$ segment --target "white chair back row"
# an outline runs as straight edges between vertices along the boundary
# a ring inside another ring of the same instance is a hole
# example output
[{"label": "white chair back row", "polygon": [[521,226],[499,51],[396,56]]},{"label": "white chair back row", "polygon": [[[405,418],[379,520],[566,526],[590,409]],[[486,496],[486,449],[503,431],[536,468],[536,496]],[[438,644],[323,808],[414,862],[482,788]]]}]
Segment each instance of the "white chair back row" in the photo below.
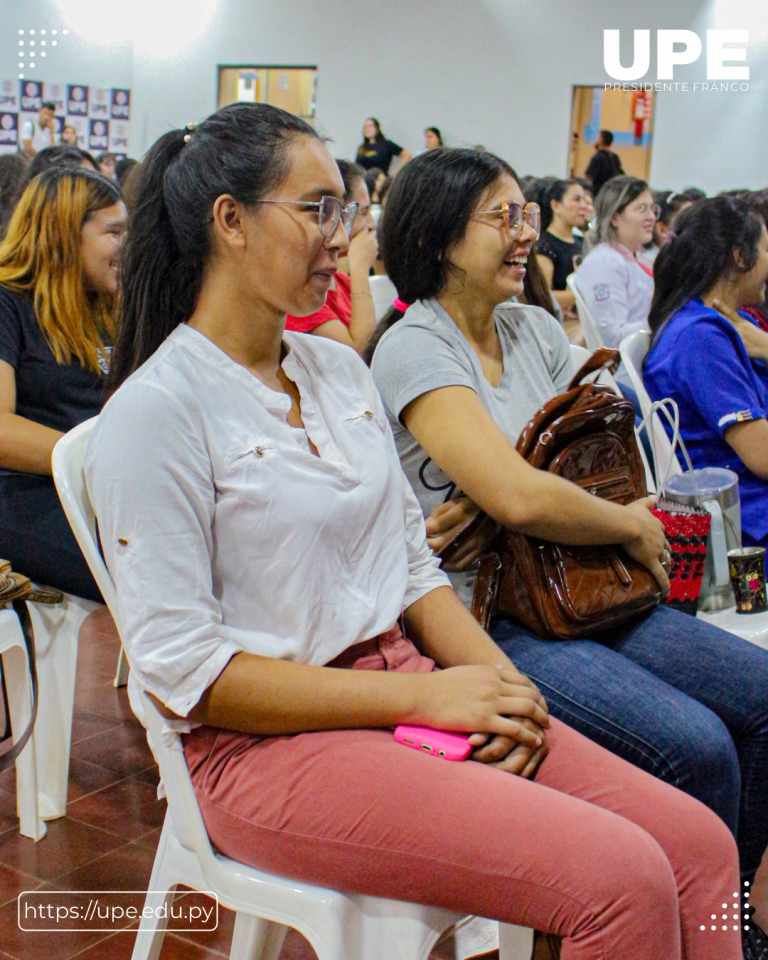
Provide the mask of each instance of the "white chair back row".
[{"label": "white chair back row", "polygon": [[576,274],[572,273],[566,279],[567,285],[575,297],[577,311],[587,347],[591,353],[605,345],[596,323],[576,283]]},{"label": "white chair back row", "polygon": [[[146,905],[156,908],[170,901],[176,884],[216,894],[221,904],[237,912],[231,960],[277,960],[287,927],[298,929],[311,943],[321,960],[426,960],[439,935],[462,919],[446,910],[367,896],[349,895],[272,875],[249,867],[213,852],[185,762],[181,740],[169,730],[153,702],[142,692],[150,742],[158,761],[168,800],[168,809],[154,864]],[[96,542],[96,519],[85,484],[83,464],[86,447],[96,419],[80,424],[57,443],[52,460],[54,478],[69,522],[119,629],[116,592]],[[532,930],[500,924],[500,960],[527,960],[531,956]],[[134,948],[133,960],[157,960],[165,931],[156,922],[142,919]]]}]

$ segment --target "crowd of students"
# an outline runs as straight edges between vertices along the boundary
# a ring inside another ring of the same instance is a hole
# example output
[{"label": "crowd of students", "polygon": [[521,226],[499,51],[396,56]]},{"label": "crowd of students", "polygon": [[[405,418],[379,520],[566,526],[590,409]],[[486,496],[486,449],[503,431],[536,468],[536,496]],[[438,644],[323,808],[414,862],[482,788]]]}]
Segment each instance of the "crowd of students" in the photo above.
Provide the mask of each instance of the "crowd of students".
[{"label": "crowd of students", "polygon": [[[0,554],[32,578],[90,598],[99,595],[56,500],[49,467],[52,447],[68,428],[99,414],[84,466],[133,677],[183,738],[186,759],[208,832],[221,852],[259,868],[338,889],[427,903],[558,934],[564,960],[622,957],[628,960],[756,960],[768,954],[757,924],[710,919],[752,883],[768,844],[768,651],[665,607],[590,639],[553,643],[503,618],[486,634],[468,610],[481,551],[501,527],[566,544],[618,545],[668,589],[664,531],[646,499],[621,507],[528,464],[514,449],[523,424],[571,380],[570,347],[559,316],[574,305],[562,283],[582,255],[577,229],[591,249],[575,272],[579,288],[608,287],[594,302],[618,303],[617,277],[625,284],[626,317],[605,308],[603,328],[620,338],[635,320],[629,304],[651,293],[649,385],[680,398],[685,421],[703,357],[730,370],[723,393],[751,414],[712,430],[713,403],[701,410],[699,461],[732,462],[734,450],[758,477],[765,445],[767,335],[741,307],[763,304],[768,270],[768,235],[759,214],[738,197],[658,202],[643,182],[620,174],[606,181],[591,213],[589,181],[522,182],[508,162],[486,151],[441,146],[411,158],[369,118],[357,162],[336,161],[310,125],[269,105],[238,103],[159,139],[131,175],[127,209],[117,182],[79,162],[53,162],[25,182],[0,249]],[[391,729],[401,722],[466,733],[473,748],[471,763],[441,762],[395,743]],[[392,311],[377,325],[368,276],[379,261],[398,291]],[[365,166],[387,173],[393,156],[402,166],[388,187],[378,240]],[[440,565],[439,552],[481,511],[486,518],[460,554]],[[654,238],[663,245],[653,264],[639,258]],[[747,507],[744,530],[758,542],[762,536]]]}]

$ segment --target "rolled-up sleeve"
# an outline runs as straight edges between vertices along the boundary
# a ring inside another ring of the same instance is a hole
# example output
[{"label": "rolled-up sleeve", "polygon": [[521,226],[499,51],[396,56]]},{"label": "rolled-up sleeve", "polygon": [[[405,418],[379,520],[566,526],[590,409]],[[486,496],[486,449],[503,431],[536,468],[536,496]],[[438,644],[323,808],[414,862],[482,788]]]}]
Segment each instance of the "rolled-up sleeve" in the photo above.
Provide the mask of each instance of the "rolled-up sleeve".
[{"label": "rolled-up sleeve", "polygon": [[184,408],[172,394],[140,380],[126,385],[104,410],[91,439],[86,456],[86,483],[96,512],[105,559],[117,590],[119,627],[128,658],[141,686],[179,715],[185,717],[241,647],[223,636],[221,609],[213,591],[212,567],[215,488],[202,424],[204,419]]}]

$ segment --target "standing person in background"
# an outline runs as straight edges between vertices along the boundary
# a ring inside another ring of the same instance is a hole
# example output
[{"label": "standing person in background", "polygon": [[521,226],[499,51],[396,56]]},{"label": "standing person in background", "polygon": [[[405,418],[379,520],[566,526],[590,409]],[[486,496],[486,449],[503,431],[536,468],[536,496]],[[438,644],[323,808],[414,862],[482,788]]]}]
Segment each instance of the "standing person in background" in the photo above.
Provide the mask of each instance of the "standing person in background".
[{"label": "standing person in background", "polygon": [[574,228],[585,225],[588,209],[584,188],[574,180],[558,180],[546,191],[542,208],[542,223],[543,231],[537,245],[537,258],[547,283],[562,311],[568,311],[574,307],[575,297],[566,284],[566,279],[574,270],[574,257],[582,254],[582,239],[574,236]]},{"label": "standing person in background", "polygon": [[40,150],[54,145],[55,126],[54,122],[55,110],[55,103],[48,101],[44,101],[40,108],[37,121],[27,121],[22,128],[22,152],[31,160]]},{"label": "standing person in background", "polygon": [[101,411],[114,326],[113,309],[118,283],[118,255],[126,214],[117,186],[103,176],[66,164],[45,170],[25,190],[11,218],[5,240],[0,245],[0,555],[33,580],[100,603],[100,593],[66,519],[51,476],[51,457],[54,445],[63,434]]},{"label": "standing person in background", "polygon": [[379,121],[375,118],[370,117],[365,120],[363,131],[363,141],[358,149],[356,159],[357,164],[366,170],[376,167],[388,175],[393,158],[398,157],[399,161],[393,174],[412,158],[412,154],[401,146],[386,138],[382,132]]},{"label": "standing person in background", "polygon": [[602,130],[599,134],[595,146],[595,154],[592,158],[586,170],[586,176],[592,184],[595,200],[606,182],[612,178],[624,174],[620,159],[617,154],[609,150],[614,138],[612,132],[608,130]]},{"label": "standing person in background", "polygon": [[347,160],[336,160],[344,183],[344,204],[349,207],[356,205],[356,214],[349,224],[349,248],[347,254],[338,260],[338,270],[332,278],[325,303],[318,311],[307,316],[286,316],[286,329],[330,338],[351,347],[362,354],[376,326],[376,316],[370,286],[369,273],[378,256],[378,243],[364,171],[361,167]]},{"label": "standing person in background", "polygon": [[[657,212],[652,195],[646,183],[638,178],[623,176],[611,179],[597,197],[595,218],[585,244],[589,251],[576,274],[576,284],[594,319],[605,347],[617,348],[624,338],[637,330],[648,329],[647,319],[654,291],[653,270],[637,256],[638,251],[651,240]],[[622,379],[621,367],[618,376]]]}]

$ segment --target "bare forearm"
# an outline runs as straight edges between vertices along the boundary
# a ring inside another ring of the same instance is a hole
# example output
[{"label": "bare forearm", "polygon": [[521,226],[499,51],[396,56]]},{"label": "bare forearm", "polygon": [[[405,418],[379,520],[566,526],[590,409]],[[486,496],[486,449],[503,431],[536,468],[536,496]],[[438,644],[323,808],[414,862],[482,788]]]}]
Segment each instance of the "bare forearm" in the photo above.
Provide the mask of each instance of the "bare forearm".
[{"label": "bare forearm", "polygon": [[14,414],[6,412],[0,415],[0,465],[7,468],[39,474],[51,475],[51,461],[52,450],[62,433]]},{"label": "bare forearm", "polygon": [[359,352],[363,351],[376,326],[376,317],[367,268],[365,269],[354,269],[350,275],[351,285],[351,312],[349,328],[349,334]]},{"label": "bare forearm", "polygon": [[572,309],[575,303],[575,296],[569,288],[564,290],[553,290],[552,293],[555,299],[563,311],[567,311]]},{"label": "bare forearm", "polygon": [[241,732],[265,735],[282,735],[329,729],[390,727],[413,719],[423,680],[421,676],[374,671],[356,671],[313,666],[241,653],[233,658],[189,714],[190,720]]},{"label": "bare forearm", "polygon": [[503,664],[514,666],[511,661],[481,627],[450,587],[446,586],[431,591],[408,608],[404,615],[407,636],[417,643],[424,654],[430,657],[442,668],[472,664],[494,666]]}]

